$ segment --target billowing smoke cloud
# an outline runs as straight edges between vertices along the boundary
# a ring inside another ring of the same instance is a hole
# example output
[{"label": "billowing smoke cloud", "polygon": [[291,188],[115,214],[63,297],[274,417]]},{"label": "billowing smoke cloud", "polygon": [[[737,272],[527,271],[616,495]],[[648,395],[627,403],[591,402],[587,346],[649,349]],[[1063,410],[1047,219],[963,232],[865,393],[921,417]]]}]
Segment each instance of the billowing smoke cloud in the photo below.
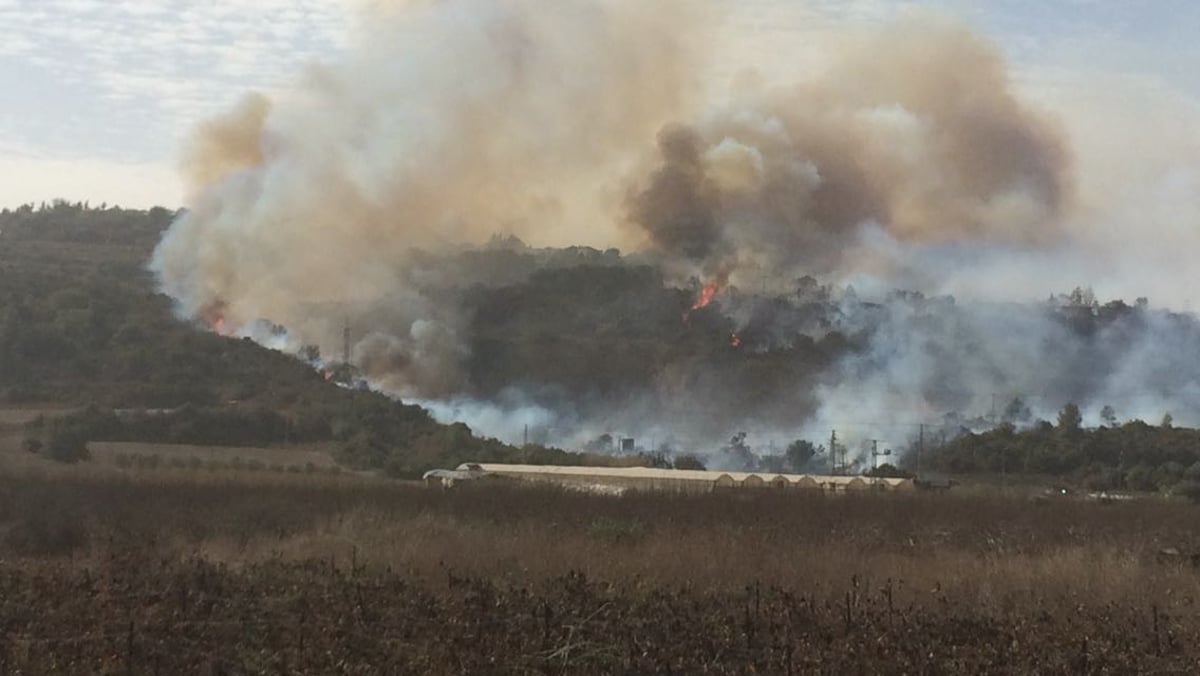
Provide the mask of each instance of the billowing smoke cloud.
[{"label": "billowing smoke cloud", "polygon": [[[1130,180],[1144,169],[1099,124],[1080,137],[1076,123],[1095,119],[1090,110],[1061,125],[1022,98],[997,47],[958,24],[925,14],[908,15],[893,25],[839,36],[819,71],[797,73],[790,84],[742,77],[729,97],[711,97],[711,21],[694,1],[371,1],[346,51],[314,66],[282,94],[246,96],[232,111],[199,127],[182,165],[193,202],[156,250],[152,268],[184,314],[289,350],[310,344],[336,359],[349,326],[351,360],[376,387],[421,401],[443,420],[465,419],[483,433],[575,445],[602,433],[637,436],[641,445],[711,452],[742,430],[752,442],[824,439],[833,428],[852,445],[874,437],[902,446],[922,423],[991,419],[992,402],[1021,397],[1035,416],[1048,417],[1070,400],[1092,415],[1106,403],[1126,417],[1162,415],[1200,422],[1200,410],[1179,403],[1200,390],[1200,373],[1174,359],[1200,332],[1193,321],[1141,307],[990,302],[1037,298],[1084,283],[1104,287],[1102,251],[1123,262],[1122,279],[1158,279],[1156,289],[1186,288],[1171,274],[1145,275],[1148,267],[1200,242],[1193,234],[1198,161],[1178,163],[1170,143],[1158,142],[1161,183]],[[632,262],[658,266],[653,274],[563,276],[518,290],[541,269],[631,265],[616,253],[579,248],[545,252],[499,233],[542,247],[581,245],[639,250]],[[958,302],[887,293],[895,287],[959,294]],[[573,305],[538,309],[509,322],[524,297]],[[704,282],[717,291],[712,307],[688,311]],[[1197,126],[1171,133],[1200,148]],[[588,353],[602,332],[612,345]],[[1135,236],[1145,223],[1163,238]],[[1095,149],[1120,148],[1115,159]]]},{"label": "billowing smoke cloud", "polygon": [[274,101],[252,94],[230,113],[202,126],[185,154],[184,173],[195,196],[189,212],[169,229],[151,265],[184,314],[217,321],[233,331],[263,317],[284,325],[297,339],[338,355],[344,322],[353,326],[355,361],[399,392],[441,396],[460,388],[461,320],[452,304],[423,292],[442,272],[421,264],[413,251],[482,242],[501,231],[550,245],[611,241],[622,172],[660,125],[683,112],[697,67],[689,45],[704,44],[704,26],[675,2],[562,2],[454,0],[443,3],[371,3],[352,48],[335,63],[313,66],[302,80]]},{"label": "billowing smoke cloud", "polygon": [[271,106],[270,101],[260,93],[252,93],[245,96],[241,102],[230,112],[204,123],[194,135],[183,160],[182,169],[187,189],[193,193],[198,193],[224,177],[260,165],[263,161],[263,128]]},{"label": "billowing smoke cloud", "polygon": [[848,297],[830,303],[823,311],[837,316],[840,328],[864,336],[862,348],[844,357],[816,388],[817,408],[806,418],[801,436],[819,440],[835,428],[851,446],[850,457],[869,464],[860,444],[866,438],[900,449],[915,445],[923,425],[927,443],[965,429],[986,429],[1005,420],[1021,428],[1042,420],[1054,421],[1064,404],[1075,403],[1082,409],[1087,425],[1105,424],[1100,414],[1107,406],[1118,421],[1139,419],[1155,423],[1168,413],[1185,425],[1200,425],[1200,366],[1181,356],[1200,339],[1200,323],[1192,316],[1150,309],[1144,300],[1131,305],[1120,301],[1099,302],[1085,289],[1037,303],[956,302],[950,297],[927,298],[919,294],[895,294],[876,304]]},{"label": "billowing smoke cloud", "polygon": [[964,241],[1038,246],[1055,240],[1071,197],[1072,181],[1067,146],[1051,124],[1017,100],[999,50],[959,25],[922,15],[903,20],[833,55],[828,72],[803,84],[784,88],[742,87],[732,105],[709,111],[695,126],[666,126],[659,135],[661,165],[631,197],[629,215],[665,253],[721,269],[746,259],[769,269],[803,267],[821,272],[840,269],[863,224],[876,224],[900,242],[937,243]]}]

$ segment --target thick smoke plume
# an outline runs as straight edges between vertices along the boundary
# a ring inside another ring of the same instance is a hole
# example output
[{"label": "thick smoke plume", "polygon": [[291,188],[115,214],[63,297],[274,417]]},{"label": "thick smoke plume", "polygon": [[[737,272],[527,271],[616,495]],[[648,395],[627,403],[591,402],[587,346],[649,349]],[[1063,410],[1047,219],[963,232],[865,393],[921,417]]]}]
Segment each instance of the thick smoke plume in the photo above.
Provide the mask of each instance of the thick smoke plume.
[{"label": "thick smoke plume", "polygon": [[173,226],[154,255],[153,268],[186,315],[221,321],[232,330],[266,317],[329,354],[338,354],[343,325],[349,319],[356,337],[355,362],[399,392],[439,396],[460,388],[461,320],[452,306],[421,291],[442,274],[414,258],[414,250],[483,242],[499,231],[553,245],[611,241],[621,170],[659,126],[684,110],[696,64],[687,45],[703,43],[703,27],[673,2],[561,2],[456,0],[408,6],[375,2],[352,49],[335,63],[315,66],[277,101],[253,94],[229,114],[202,126],[185,156],[184,174],[195,197],[188,213]]},{"label": "thick smoke plume", "polygon": [[664,127],[657,138],[662,162],[645,185],[630,198],[629,215],[667,255],[686,258],[716,269],[747,261],[768,269],[803,267],[820,272],[839,270],[864,224],[876,224],[898,241],[923,243],[970,242],[1029,246],[1054,242],[1071,197],[1070,159],[1065,142],[1046,119],[1019,103],[998,49],[956,24],[926,17],[905,20],[835,54],[829,70],[814,80],[783,88],[741,87],[731,105],[706,112],[700,124]]},{"label": "thick smoke plume", "polygon": [[[184,156],[183,173],[193,201],[156,250],[151,266],[184,315],[279,348],[317,345],[326,359],[339,359],[348,328],[351,361],[375,387],[423,402],[441,418],[464,419],[482,433],[576,446],[605,432],[636,435],[641,445],[705,452],[725,446],[733,466],[742,443],[826,438],[832,427],[851,445],[882,436],[899,447],[922,425],[996,421],[1013,398],[1042,418],[1072,400],[1092,415],[1104,404],[1133,417],[1173,413],[1200,422],[1200,411],[1184,400],[1200,390],[1200,373],[1174,358],[1200,331],[1190,317],[1079,298],[1022,304],[1078,284],[1104,286],[1095,252],[1141,251],[1152,262],[1198,241],[1162,226],[1165,248],[1104,213],[1152,227],[1193,212],[1196,169],[1162,160],[1163,189],[1126,180],[1140,170],[1112,137],[1082,148],[1060,123],[1023,99],[998,48],[955,22],[925,14],[908,15],[891,26],[842,35],[821,68],[781,83],[739,76],[730,95],[713,96],[714,20],[694,0],[371,2],[347,50],[313,66],[281,94],[249,94],[230,112],[200,126]],[[1122,149],[1100,180],[1082,171],[1101,147]],[[1122,279],[1147,280],[1146,267],[1125,258]],[[1137,208],[1114,208],[1102,198],[1117,194],[1138,197]],[[927,294],[893,294],[894,286]]]}]

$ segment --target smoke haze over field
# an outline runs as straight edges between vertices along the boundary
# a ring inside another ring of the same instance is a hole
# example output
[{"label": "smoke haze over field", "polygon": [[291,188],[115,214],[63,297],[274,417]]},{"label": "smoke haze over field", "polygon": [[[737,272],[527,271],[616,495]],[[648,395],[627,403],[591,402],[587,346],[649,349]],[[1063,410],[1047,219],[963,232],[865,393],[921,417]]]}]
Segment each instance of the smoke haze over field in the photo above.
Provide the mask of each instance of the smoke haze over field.
[{"label": "smoke haze over field", "polygon": [[[884,26],[852,27],[822,43],[821,67],[792,73],[783,81],[741,72],[728,95],[714,95],[713,74],[728,66],[714,45],[719,16],[703,2],[448,0],[368,3],[348,53],[311,67],[281,95],[247,94],[231,112],[199,126],[181,164],[193,202],[159,245],[151,266],[184,315],[268,342],[261,319],[287,327],[286,348],[315,343],[326,357],[340,354],[343,327],[352,326],[352,360],[375,385],[514,442],[532,424],[551,442],[572,443],[613,429],[710,450],[752,424],[774,439],[821,436],[850,420],[885,425],[898,445],[916,421],[940,420],[947,411],[984,412],[993,396],[1023,396],[1043,416],[1070,400],[1145,415],[1189,416],[1187,392],[1200,391],[1200,374],[1174,363],[1198,332],[1185,318],[1088,305],[1084,321],[1077,304],[1013,305],[1082,284],[1132,297],[1148,286],[1176,305],[1187,300],[1176,251],[1200,244],[1196,227],[1200,124],[1116,162],[1111,147],[1141,131],[1088,121],[1053,91],[1034,102],[1020,90],[998,47],[953,19],[917,12]],[[562,336],[609,336],[611,358],[578,359],[571,376],[539,375],[520,340],[555,354],[528,325],[559,312],[545,306],[522,328],[486,308],[570,283],[570,275],[539,287],[539,272],[581,265],[628,269],[650,264],[661,278],[597,276],[612,295],[557,297],[552,301],[594,322],[571,334],[572,316],[557,321]],[[536,247],[584,245],[638,252],[633,260],[586,251],[553,254],[493,238],[508,233]],[[680,319],[695,299],[692,278],[742,288],[718,292],[715,304]],[[956,304],[886,296],[893,287],[960,295]],[[810,274],[835,284],[819,298],[793,281]],[[606,379],[614,367],[630,375],[615,386]]]}]

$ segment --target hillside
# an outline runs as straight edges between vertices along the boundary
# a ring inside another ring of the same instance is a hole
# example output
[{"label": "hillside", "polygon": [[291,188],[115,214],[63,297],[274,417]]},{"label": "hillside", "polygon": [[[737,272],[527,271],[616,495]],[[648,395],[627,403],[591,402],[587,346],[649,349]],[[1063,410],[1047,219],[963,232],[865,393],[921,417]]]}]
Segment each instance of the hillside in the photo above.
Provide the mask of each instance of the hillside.
[{"label": "hillside", "polygon": [[169,300],[156,292],[144,265],[159,235],[175,214],[166,210],[91,209],[60,203],[41,209],[24,208],[0,215],[0,401],[12,404],[44,402],[97,405],[121,408],[170,408],[183,405],[210,406],[231,402],[287,408],[296,412],[340,398],[337,392],[323,385],[321,376],[298,360],[244,341],[222,338],[174,318]]},{"label": "hillside", "polygon": [[74,415],[33,426],[29,434],[50,449],[55,440],[71,445],[87,441],[144,441],[222,445],[279,445],[318,441],[336,442],[340,460],[354,467],[382,468],[409,477],[431,466],[479,457],[502,457],[516,449],[475,437],[464,425],[438,425],[425,410],[367,391],[339,386],[296,357],[265,348],[248,340],[222,337],[173,316],[169,299],[156,292],[144,263],[174,214],[164,209],[141,211],[60,203],[0,212],[0,404],[10,408],[68,407],[85,409]]},{"label": "hillside", "polygon": [[[891,416],[897,431],[875,421],[870,428],[897,450],[915,447],[916,421],[930,434],[923,468],[958,474],[1038,474],[1103,489],[1188,490],[1200,477],[1197,431],[1173,426],[1151,427],[1139,421],[1169,411],[1189,425],[1195,404],[1174,396],[1197,378],[1194,365],[1173,358],[1200,333],[1196,318],[1114,301],[1103,305],[1082,290],[1037,305],[969,304],[900,291],[873,303],[805,276],[788,295],[748,294],[731,285],[697,308],[699,281],[684,289],[672,287],[652,260],[584,248],[536,249],[503,238],[481,248],[425,255],[424,266],[442,272],[430,295],[460,307],[464,358],[458,395],[493,409],[475,431],[463,423],[441,424],[425,409],[366,389],[348,365],[313,362],[176,317],[170,300],[158,292],[145,264],[175,213],[162,209],[141,211],[60,203],[0,212],[0,407],[26,410],[68,408],[77,411],[65,418],[35,421],[25,432],[25,444],[62,459],[77,459],[88,442],[288,448],[323,443],[343,464],[408,477],[468,460],[577,463],[615,461],[528,444],[518,448],[484,437],[498,421],[520,420],[503,402],[545,407],[551,427],[526,426],[524,432],[539,443],[553,430],[573,448],[611,449],[613,433],[641,431],[642,461],[664,462],[653,454],[700,454],[714,467],[757,469],[779,466],[781,448],[808,449],[791,464],[829,472],[831,459],[821,444],[832,427],[855,472],[871,465],[847,420]],[[1001,419],[979,415],[980,393],[1039,384],[1045,388],[1033,407],[1014,397]],[[846,405],[805,440],[797,426],[840,392]],[[1111,408],[1147,391],[1150,414],[1129,409],[1122,425]],[[1038,331],[1015,347],[998,327],[1013,322]],[[1070,402],[1075,413],[1057,426],[1033,422]],[[918,402],[924,419],[907,412]],[[1058,428],[1075,418],[1073,431]]]}]

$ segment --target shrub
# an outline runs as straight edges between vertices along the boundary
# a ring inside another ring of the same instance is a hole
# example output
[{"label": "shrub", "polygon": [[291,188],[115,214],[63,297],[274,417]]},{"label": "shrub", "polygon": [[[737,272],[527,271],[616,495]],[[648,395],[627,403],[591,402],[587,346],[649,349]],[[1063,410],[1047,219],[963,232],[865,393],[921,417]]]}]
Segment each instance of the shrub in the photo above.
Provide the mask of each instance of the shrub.
[{"label": "shrub", "polygon": [[58,556],[70,554],[86,545],[88,541],[88,535],[85,525],[68,513],[54,510],[49,512],[32,514],[14,525],[4,533],[0,541],[0,546],[19,554],[30,556]]},{"label": "shrub", "polygon": [[890,463],[885,463],[866,471],[864,475],[869,477],[884,478],[913,478],[914,475],[910,472],[901,469]]},{"label": "shrub", "polygon": [[683,454],[675,457],[673,461],[673,468],[680,470],[706,470],[707,468],[705,464],[698,456],[690,454]]},{"label": "shrub", "polygon": [[1125,478],[1126,484],[1131,490],[1150,492],[1157,492],[1159,487],[1155,479],[1155,473],[1153,469],[1145,465],[1139,465],[1132,468],[1127,472]]},{"label": "shrub", "polygon": [[1121,482],[1121,473],[1117,470],[1112,468],[1098,467],[1093,467],[1083,480],[1083,485],[1088,489],[1094,491],[1110,491],[1120,488]]},{"label": "shrub", "polygon": [[1175,495],[1186,498],[1195,503],[1200,503],[1200,481],[1186,480],[1177,485],[1172,492]]},{"label": "shrub", "polygon": [[161,463],[161,458],[157,455],[134,455],[136,466],[141,469],[157,469]]},{"label": "shrub", "polygon": [[644,534],[644,526],[640,521],[605,517],[600,517],[593,521],[590,528],[590,533],[593,538],[610,545],[632,543],[641,539]]},{"label": "shrub", "polygon": [[90,455],[87,446],[87,440],[83,430],[69,425],[56,425],[51,431],[46,446],[47,456],[58,462],[67,463],[74,463],[88,459]]}]

